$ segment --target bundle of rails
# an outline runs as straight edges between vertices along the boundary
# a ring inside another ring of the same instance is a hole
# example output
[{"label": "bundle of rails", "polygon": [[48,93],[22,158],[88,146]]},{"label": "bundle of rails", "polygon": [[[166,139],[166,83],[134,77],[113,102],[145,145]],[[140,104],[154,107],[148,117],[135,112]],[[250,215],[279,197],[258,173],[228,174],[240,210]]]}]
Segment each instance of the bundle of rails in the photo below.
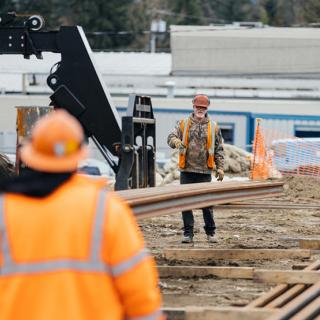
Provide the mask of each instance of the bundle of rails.
[{"label": "bundle of rails", "polygon": [[142,218],[153,217],[172,213],[176,213],[183,210],[195,209],[214,205],[231,203],[236,201],[272,197],[280,195],[283,191],[283,182],[257,182],[250,181],[245,182],[205,183],[200,183],[181,185],[175,185],[143,189],[134,189],[116,192],[129,204],[137,218]]}]

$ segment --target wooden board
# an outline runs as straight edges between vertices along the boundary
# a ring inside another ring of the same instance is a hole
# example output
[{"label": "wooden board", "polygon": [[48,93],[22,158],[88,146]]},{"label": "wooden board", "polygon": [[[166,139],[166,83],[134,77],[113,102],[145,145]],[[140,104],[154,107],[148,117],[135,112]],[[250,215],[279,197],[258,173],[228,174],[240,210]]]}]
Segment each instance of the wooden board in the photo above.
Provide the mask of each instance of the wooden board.
[{"label": "wooden board", "polygon": [[293,264],[292,266],[292,270],[303,270],[311,263],[296,263],[298,264]]},{"label": "wooden board", "polygon": [[181,309],[177,309],[177,308],[170,310],[170,308],[165,309],[166,313],[168,316],[167,320],[231,320],[263,320],[273,315],[279,311],[273,310],[267,310],[256,308],[245,309],[240,307],[186,307],[184,311],[184,317],[182,316]]},{"label": "wooden board", "polygon": [[[159,266],[157,267],[160,277],[165,278],[167,277],[182,278],[203,277],[214,276],[221,278],[242,279],[253,279],[259,282],[290,284],[313,284],[320,280],[320,271],[311,271],[271,270],[257,269],[250,267],[225,267],[191,266]],[[294,296],[301,292],[304,288],[297,287],[295,291],[292,287],[287,294]],[[275,299],[276,295],[271,298]]]},{"label": "wooden board", "polygon": [[277,311],[273,310],[253,309],[246,309],[234,307],[218,307],[214,308],[210,308],[201,310],[191,310],[187,308],[186,313],[186,320],[244,320],[264,320],[269,317],[275,314]]},{"label": "wooden board", "polygon": [[278,297],[276,298],[265,306],[267,308],[279,308],[283,306],[297,296],[303,292],[307,287],[306,285],[302,284],[298,284],[293,286],[284,293]]},{"label": "wooden board", "polygon": [[215,276],[220,278],[243,279],[253,279],[253,272],[254,268],[248,267],[218,267],[196,266],[159,266],[157,267],[160,277],[164,278],[167,277],[200,277]]},{"label": "wooden board", "polygon": [[261,282],[271,283],[298,284],[313,284],[320,280],[320,271],[294,271],[272,270],[255,270],[253,276],[254,280]]},{"label": "wooden board", "polygon": [[307,249],[320,250],[320,238],[316,238],[318,239],[299,239],[299,247],[305,249]]},{"label": "wooden board", "polygon": [[166,316],[167,318],[167,320],[185,320],[186,317],[186,313],[184,308],[171,308],[163,307],[162,310]]},{"label": "wooden board", "polygon": [[273,288],[272,288],[267,292],[249,303],[245,308],[259,307],[263,307],[270,303],[275,299],[279,297],[286,292],[289,287],[289,285],[287,284],[281,284],[277,286]]},{"label": "wooden board", "polygon": [[245,260],[280,259],[309,258],[311,255],[311,250],[301,249],[195,249],[189,248],[187,249],[164,249],[164,258],[171,260],[193,261],[196,260],[200,261],[217,260]]}]

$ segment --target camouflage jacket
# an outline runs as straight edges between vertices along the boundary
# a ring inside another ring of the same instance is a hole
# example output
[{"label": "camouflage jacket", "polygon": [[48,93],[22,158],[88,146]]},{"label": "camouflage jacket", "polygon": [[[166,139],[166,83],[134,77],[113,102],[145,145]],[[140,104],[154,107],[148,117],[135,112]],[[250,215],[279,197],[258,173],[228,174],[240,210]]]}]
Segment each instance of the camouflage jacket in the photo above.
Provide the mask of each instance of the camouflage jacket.
[{"label": "camouflage jacket", "polygon": [[[207,147],[207,140],[208,132],[207,134],[208,123],[210,119],[207,115],[203,120],[199,121],[193,117],[192,113],[189,117],[191,120],[191,124],[189,130],[189,138],[187,151],[186,156],[186,164],[185,168],[180,170],[185,172],[210,173],[212,170],[207,167],[208,152]],[[215,146],[214,157],[216,169],[223,169],[224,163],[224,155],[223,140],[221,131],[218,127],[217,133],[215,137]],[[171,148],[175,148],[175,143],[177,139],[183,140],[183,133],[180,128],[180,120],[176,125],[174,129],[169,135],[167,139],[168,144]]]}]

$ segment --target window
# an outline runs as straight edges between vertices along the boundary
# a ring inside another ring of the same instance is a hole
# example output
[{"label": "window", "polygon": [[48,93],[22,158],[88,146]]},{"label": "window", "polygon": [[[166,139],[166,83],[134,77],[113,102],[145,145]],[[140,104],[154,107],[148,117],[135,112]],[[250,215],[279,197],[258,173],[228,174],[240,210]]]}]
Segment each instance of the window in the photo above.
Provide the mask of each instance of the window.
[{"label": "window", "polygon": [[234,125],[232,124],[219,124],[223,138],[225,143],[229,144],[233,144],[234,142]]},{"label": "window", "polygon": [[320,136],[320,126],[304,126],[298,125],[300,126],[295,126],[295,136],[301,138],[319,138]]}]

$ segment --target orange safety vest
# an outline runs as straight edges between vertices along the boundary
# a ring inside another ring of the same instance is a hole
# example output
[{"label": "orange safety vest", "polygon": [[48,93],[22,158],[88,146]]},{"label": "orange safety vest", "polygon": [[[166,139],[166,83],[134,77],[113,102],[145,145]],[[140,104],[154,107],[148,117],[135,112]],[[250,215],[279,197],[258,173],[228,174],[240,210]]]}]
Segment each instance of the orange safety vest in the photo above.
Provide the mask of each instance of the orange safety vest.
[{"label": "orange safety vest", "polygon": [[157,283],[157,275],[153,259],[146,254],[142,236],[128,206],[110,192],[101,191],[101,183],[75,174],[71,179],[46,198],[40,199],[14,194],[6,194],[0,198],[0,320],[11,320],[30,319],[34,320],[95,319],[119,320],[124,318],[145,319],[162,319],[160,308],[161,298]]},{"label": "orange safety vest", "polygon": [[[210,120],[208,121],[207,138],[207,148],[208,154],[207,165],[209,169],[214,169],[215,164],[214,162],[215,140],[215,136],[217,132],[217,127],[216,122]],[[191,123],[191,122],[190,118],[186,118],[180,121],[180,127],[182,134],[183,132],[182,138],[182,142],[185,147],[186,148],[180,148],[179,151],[179,168],[183,169],[186,165],[186,155],[189,142],[189,131]]]}]

